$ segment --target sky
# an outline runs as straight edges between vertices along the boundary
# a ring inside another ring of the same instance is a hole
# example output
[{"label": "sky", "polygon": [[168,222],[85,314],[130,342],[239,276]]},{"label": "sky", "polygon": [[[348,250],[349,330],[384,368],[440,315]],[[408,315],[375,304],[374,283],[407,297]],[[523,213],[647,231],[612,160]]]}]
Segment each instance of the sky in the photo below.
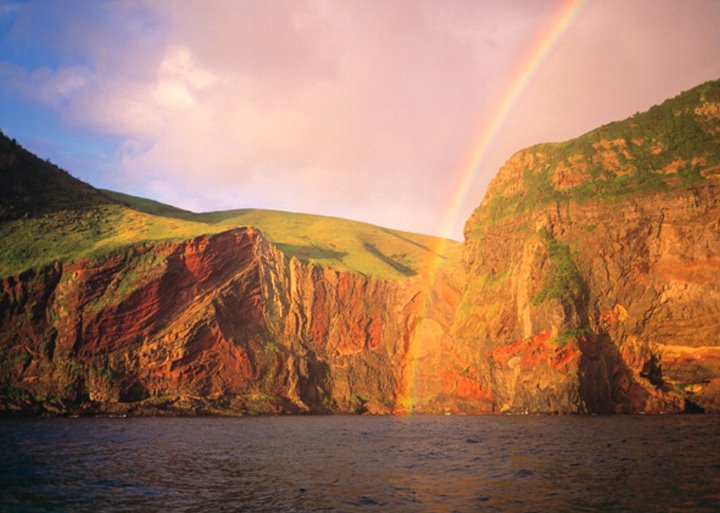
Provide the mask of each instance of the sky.
[{"label": "sky", "polygon": [[501,165],[516,151],[537,143],[566,140],[613,120],[623,119],[705,81],[720,78],[720,1],[714,0],[363,0],[111,1],[0,1],[0,129],[43,158],[47,158],[92,185],[155,199],[198,212],[235,208],[262,208],[338,216],[405,230],[462,239],[462,227]]}]

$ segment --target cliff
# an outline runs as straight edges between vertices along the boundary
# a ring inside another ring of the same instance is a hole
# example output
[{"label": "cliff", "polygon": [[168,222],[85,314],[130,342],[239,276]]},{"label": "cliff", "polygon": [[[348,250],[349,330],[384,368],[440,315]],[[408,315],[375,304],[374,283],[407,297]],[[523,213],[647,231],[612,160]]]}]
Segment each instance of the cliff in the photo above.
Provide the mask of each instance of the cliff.
[{"label": "cliff", "polygon": [[258,210],[242,210],[196,214],[155,202],[92,188],[0,136],[0,185],[3,192],[0,227],[0,411],[13,413],[210,414],[308,413],[690,412],[720,409],[720,84],[711,81],[625,121],[610,124],[565,143],[541,144],[518,152],[505,163],[467,224],[461,260],[458,243],[334,218]]},{"label": "cliff", "polygon": [[613,123],[566,143],[538,145],[515,154],[499,172],[483,201],[467,223],[465,257],[469,277],[452,331],[457,340],[477,347],[476,374],[496,395],[498,410],[521,412],[644,412],[716,411],[720,406],[720,88],[720,82],[707,83],[623,122]]},{"label": "cliff", "polygon": [[383,413],[417,411],[463,411],[474,408],[475,391],[455,360],[448,360],[450,326],[463,281],[457,242],[328,217],[250,209],[196,214],[156,202],[90,187],[48,162],[38,159],[13,141],[0,136],[0,184],[5,195],[0,232],[0,411],[23,413],[191,414],[196,413]]},{"label": "cliff", "polygon": [[[442,353],[420,355],[408,351],[430,332],[436,345],[447,339],[461,280],[459,269],[437,272],[426,295],[427,275],[397,279],[378,279],[289,258],[255,229],[248,226],[179,242],[144,243],[90,259],[60,262],[3,279],[0,289],[0,345],[2,356],[3,407],[9,411],[42,413],[91,412],[120,414],[265,413],[387,413],[412,410],[423,411],[423,403],[403,401],[405,368],[428,360],[442,361]],[[432,407],[458,411],[467,407],[473,394],[453,395],[458,378],[447,362],[439,369],[432,365],[425,366],[428,386],[416,392],[432,400]],[[433,374],[442,371],[443,381]]]}]

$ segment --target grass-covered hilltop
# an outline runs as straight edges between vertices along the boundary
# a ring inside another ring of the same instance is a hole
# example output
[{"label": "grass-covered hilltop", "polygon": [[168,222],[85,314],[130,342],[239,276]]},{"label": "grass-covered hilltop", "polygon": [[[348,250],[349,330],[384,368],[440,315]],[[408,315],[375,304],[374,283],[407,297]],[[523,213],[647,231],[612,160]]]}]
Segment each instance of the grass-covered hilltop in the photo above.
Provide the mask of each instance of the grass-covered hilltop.
[{"label": "grass-covered hilltop", "polygon": [[0,411],[20,413],[98,412],[151,414],[168,413],[388,412],[397,411],[410,344],[428,330],[447,335],[459,287],[461,243],[332,217],[254,209],[193,213],[154,201],[90,187],[47,161],[41,160],[5,136],[0,136],[0,361]]},{"label": "grass-covered hilltop", "polygon": [[443,251],[440,260],[454,260],[459,256],[460,244],[453,241],[440,241],[434,237],[404,232],[332,217],[257,209],[232,210],[197,214],[157,202],[110,191],[96,189],[78,180],[49,162],[41,160],[4,135],[0,135],[0,236],[3,242],[0,252],[0,276],[10,275],[57,260],[67,261],[100,256],[108,252],[146,242],[186,240],[200,235],[217,233],[241,226],[254,226],[288,256],[342,270],[352,271],[376,277],[393,278],[414,275],[433,258],[435,251]]},{"label": "grass-covered hilltop", "polygon": [[710,81],[625,120],[611,123],[566,142],[540,144],[518,152],[508,161],[492,184],[482,204],[485,219],[498,219],[555,202],[622,199],[677,189],[686,190],[711,177],[720,174],[720,132],[717,125],[720,114],[720,81]]}]

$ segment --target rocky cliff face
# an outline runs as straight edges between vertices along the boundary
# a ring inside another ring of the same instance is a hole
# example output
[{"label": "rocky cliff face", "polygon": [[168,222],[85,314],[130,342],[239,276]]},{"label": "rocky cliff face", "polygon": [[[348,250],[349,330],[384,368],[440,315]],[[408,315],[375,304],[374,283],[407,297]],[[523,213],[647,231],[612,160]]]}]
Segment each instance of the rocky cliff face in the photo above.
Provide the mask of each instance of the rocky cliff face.
[{"label": "rocky cliff face", "polygon": [[[52,183],[70,183],[70,194],[60,202],[42,184],[58,171],[46,164],[29,179],[22,169],[1,176],[23,200],[2,210],[4,218],[20,227],[28,216],[47,215],[51,226],[74,219],[92,257],[65,258],[3,278],[0,284],[0,411],[44,413],[91,412],[149,414],[235,413],[582,412],[645,412],[720,411],[720,82],[710,82],[625,121],[606,126],[565,143],[539,145],[517,153],[504,165],[466,226],[464,270],[452,264],[384,279],[291,258],[254,228],[236,228],[183,241],[130,244],[111,252],[90,251],[103,243],[105,224],[116,239],[123,233],[114,223],[129,216],[100,216],[110,197],[102,196],[83,217],[68,206],[97,192],[64,175]],[[41,256],[72,243],[62,232],[35,252]],[[30,243],[12,253],[12,270],[34,257]],[[33,205],[37,197],[55,200],[52,209]],[[370,244],[374,256],[391,259]],[[26,234],[15,228],[13,241]]]},{"label": "rocky cliff face", "polygon": [[[393,280],[372,279],[356,273],[340,272],[288,258],[251,227],[177,243],[146,244],[97,258],[52,266],[3,279],[0,298],[0,340],[5,408],[11,410],[63,412],[81,409],[112,413],[184,413],[361,412],[384,413],[435,408],[459,409],[475,398],[466,390],[455,393],[460,375],[446,361],[440,370],[431,364],[443,358],[440,353],[418,354],[414,349],[423,338],[448,345],[448,334],[460,287],[457,272],[434,273],[432,286],[427,288],[428,276]],[[419,401],[403,401],[406,383],[403,377],[408,367],[423,367],[427,380]]]},{"label": "rocky cliff face", "polygon": [[496,407],[503,412],[674,412],[704,409],[716,412],[720,406],[720,185],[718,174],[720,159],[720,83],[709,83],[627,121],[610,125],[565,144],[541,145],[518,153],[500,170],[485,199],[466,225],[466,260],[468,279],[453,330],[458,342],[477,346],[476,374],[497,397]]}]

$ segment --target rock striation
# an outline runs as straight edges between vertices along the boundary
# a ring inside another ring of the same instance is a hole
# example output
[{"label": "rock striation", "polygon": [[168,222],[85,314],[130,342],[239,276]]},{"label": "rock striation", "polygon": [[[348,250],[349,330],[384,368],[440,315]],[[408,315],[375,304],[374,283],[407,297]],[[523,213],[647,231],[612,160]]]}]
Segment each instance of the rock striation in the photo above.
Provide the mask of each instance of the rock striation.
[{"label": "rock striation", "polygon": [[[429,356],[409,355],[409,349],[430,332],[435,343],[446,342],[459,292],[457,272],[437,273],[431,296],[423,292],[424,277],[383,280],[330,269],[288,257],[254,228],[246,227],[176,243],[147,243],[91,260],[56,264],[3,279],[0,289],[0,346],[3,352],[4,407],[10,411],[41,412],[83,412],[152,414],[235,413],[393,413],[413,406],[402,405],[403,373],[410,357],[419,360],[443,358],[439,353]],[[456,404],[473,398],[465,391],[454,397],[455,375],[443,368],[444,389],[434,387],[440,381],[430,366],[425,394],[432,397],[432,406],[459,409]]]}]

